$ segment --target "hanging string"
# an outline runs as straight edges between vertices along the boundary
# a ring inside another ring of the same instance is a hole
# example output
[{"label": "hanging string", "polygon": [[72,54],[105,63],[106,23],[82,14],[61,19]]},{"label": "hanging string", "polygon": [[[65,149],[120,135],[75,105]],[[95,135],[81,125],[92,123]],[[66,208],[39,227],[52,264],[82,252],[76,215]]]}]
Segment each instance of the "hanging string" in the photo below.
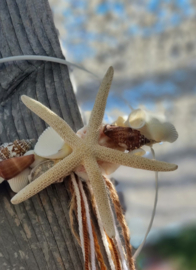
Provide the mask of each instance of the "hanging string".
[{"label": "hanging string", "polygon": [[86,213],[83,199],[81,194],[80,192],[81,198],[81,208],[82,212],[81,210],[82,218],[83,229],[84,245],[84,251],[85,257],[84,262],[85,270],[89,270],[89,240],[87,226]]},{"label": "hanging string", "polygon": [[74,214],[75,208],[77,212],[76,200],[76,196],[74,190],[72,193],[72,197],[70,205],[69,214],[71,229],[72,232],[79,244],[81,247],[81,244],[79,236],[77,232],[75,231],[74,226]]},{"label": "hanging string", "polygon": [[89,208],[87,200],[83,187],[82,183],[79,179],[79,186],[83,201],[84,201],[84,205],[86,214],[86,218],[87,222],[89,236],[90,242],[91,261],[91,268],[92,270],[96,270],[95,259],[95,251],[94,246],[95,246],[91,223],[90,214]]},{"label": "hanging string", "polygon": [[85,261],[85,253],[84,246],[83,229],[82,217],[81,200],[80,193],[78,187],[75,177],[74,173],[71,173],[71,179],[74,189],[76,197],[77,205],[77,213],[79,229],[79,233],[80,237],[81,245],[82,250],[84,259]]},{"label": "hanging string", "polygon": [[102,255],[98,240],[95,230],[93,223],[91,222],[92,227],[93,235],[95,246],[96,253],[97,257],[98,262],[99,260],[100,266],[100,270],[107,270],[106,265],[105,266],[103,255]]},{"label": "hanging string", "polygon": [[114,186],[110,180],[106,177],[104,177],[107,186],[110,192],[110,194],[114,207],[116,214],[117,219],[121,226],[124,240],[125,241],[125,245],[126,251],[127,259],[129,266],[130,270],[135,270],[135,267],[132,255],[132,248],[130,244],[130,236],[129,229],[126,222],[121,205],[119,200],[118,195]]},{"label": "hanging string", "polygon": [[128,270],[127,266],[124,252],[122,242],[121,244],[120,236],[118,230],[116,226],[116,223],[115,225],[115,237],[116,243],[120,256],[122,265],[122,269],[124,270]]},{"label": "hanging string", "polygon": [[111,253],[109,248],[107,239],[103,226],[98,209],[96,204],[94,200],[95,200],[94,197],[92,190],[92,188],[89,182],[90,181],[86,181],[89,191],[90,191],[92,200],[93,206],[95,210],[98,223],[102,239],[105,249],[108,259],[111,269],[111,270],[115,270],[115,268],[112,258]]},{"label": "hanging string", "polygon": [[[156,210],[157,203],[158,199],[158,172],[155,172],[155,196],[153,209],[149,225],[146,232],[144,239],[138,248],[133,256],[134,259],[136,259],[140,253],[146,241],[148,235],[152,227],[153,222]],[[153,156],[153,159],[156,160],[155,155],[154,149],[151,146],[150,149],[151,147],[151,152]]]}]

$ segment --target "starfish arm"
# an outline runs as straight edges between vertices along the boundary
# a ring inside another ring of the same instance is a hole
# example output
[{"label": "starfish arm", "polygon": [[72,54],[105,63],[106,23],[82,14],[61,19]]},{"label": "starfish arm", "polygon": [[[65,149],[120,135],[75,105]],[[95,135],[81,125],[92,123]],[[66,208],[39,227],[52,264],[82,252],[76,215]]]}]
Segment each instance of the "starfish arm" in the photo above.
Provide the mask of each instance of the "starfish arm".
[{"label": "starfish arm", "polygon": [[103,223],[104,228],[109,237],[114,237],[115,235],[115,228],[114,228],[112,211],[108,197],[105,182],[101,174],[101,172],[96,160],[94,158],[90,157],[89,158],[85,158],[84,163],[85,168],[92,187],[95,198],[100,216]]},{"label": "starfish arm", "polygon": [[86,139],[91,141],[94,142],[98,140],[99,132],[102,122],[104,114],[106,104],[108,95],[112,81],[114,70],[113,72],[113,67],[110,67],[107,72],[104,78],[103,79],[98,92],[90,118],[88,126],[87,136]]},{"label": "starfish arm", "polygon": [[74,168],[80,164],[81,160],[77,155],[76,152],[74,152],[60,162],[59,162],[53,167],[40,176],[20,191],[12,198],[11,202],[14,204],[18,204],[28,199],[58,180],[63,177],[67,176]]},{"label": "starfish arm", "polygon": [[97,159],[103,160],[109,162],[118,164],[135,168],[153,171],[171,171],[176,170],[178,166],[174,164],[153,160],[138,156],[134,155],[132,155],[132,156],[127,153],[120,152],[120,151],[104,147],[97,145],[96,148],[96,155]]},{"label": "starfish arm", "polygon": [[61,118],[48,108],[39,102],[27,96],[23,95],[22,94],[21,99],[23,102],[27,107],[41,118],[59,134],[62,138],[64,140],[73,148],[80,143],[80,139],[74,132],[68,124]]}]

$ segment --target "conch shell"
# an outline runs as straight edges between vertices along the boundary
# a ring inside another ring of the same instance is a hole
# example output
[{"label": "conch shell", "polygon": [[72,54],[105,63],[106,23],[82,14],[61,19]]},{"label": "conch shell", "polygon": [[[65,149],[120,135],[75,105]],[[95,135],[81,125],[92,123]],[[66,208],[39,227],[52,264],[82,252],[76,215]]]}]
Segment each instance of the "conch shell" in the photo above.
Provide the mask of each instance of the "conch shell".
[{"label": "conch shell", "polygon": [[114,141],[120,146],[123,147],[128,151],[140,148],[142,146],[150,143],[150,141],[137,130],[135,130],[129,127],[123,127],[111,125],[105,125],[104,130],[103,128],[103,133]]},{"label": "conch shell", "polygon": [[72,150],[69,145],[68,146],[65,142],[53,128],[49,127],[40,135],[40,136],[37,143],[36,144],[34,150],[36,155],[49,159],[61,159],[65,157],[71,153],[73,151]]},{"label": "conch shell", "polygon": [[171,143],[175,141],[178,137],[178,134],[175,128],[171,123],[166,121],[164,117],[158,116],[152,113],[149,113],[144,110],[140,109],[136,109],[131,112],[125,124],[128,126],[141,132],[141,134],[145,136],[147,139],[156,141],[157,142],[166,141]]},{"label": "conch shell", "polygon": [[0,177],[1,177],[6,180],[8,180],[14,177],[20,173],[25,169],[31,165],[34,161],[34,155],[27,155],[29,156],[16,157],[1,161],[0,164]]},{"label": "conch shell", "polygon": [[31,149],[33,145],[34,139],[29,139],[31,140],[16,140],[13,142],[9,143],[5,143],[0,146],[0,160],[4,160],[9,159],[13,157],[17,157],[22,156],[30,149]]}]

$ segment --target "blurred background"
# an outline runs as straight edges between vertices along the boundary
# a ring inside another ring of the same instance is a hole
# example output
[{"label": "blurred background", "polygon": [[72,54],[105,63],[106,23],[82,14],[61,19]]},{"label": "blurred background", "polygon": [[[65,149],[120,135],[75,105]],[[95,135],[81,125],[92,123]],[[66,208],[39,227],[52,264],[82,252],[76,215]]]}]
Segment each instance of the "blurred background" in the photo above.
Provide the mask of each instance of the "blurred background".
[{"label": "blurred background", "polygon": [[[137,269],[148,270],[196,270],[196,264],[196,0],[139,0],[135,1],[67,0],[49,0],[53,12],[56,26],[59,31],[59,37],[67,60],[77,63],[94,73],[100,80],[86,72],[75,69],[70,69],[71,76],[78,103],[85,123],[87,123],[93,105],[100,81],[109,66],[113,66],[115,70],[115,76],[109,96],[104,121],[109,124],[119,116],[128,115],[131,110],[129,106],[135,108],[145,108],[156,113],[165,114],[168,120],[174,124],[179,134],[178,140],[172,144],[168,143],[158,144],[154,146],[157,159],[178,164],[179,168],[175,172],[159,174],[159,199],[153,227],[148,237],[145,247],[137,260]],[[150,220],[154,197],[154,173],[124,167],[120,167],[112,176],[118,181],[117,190],[121,195],[126,213],[126,217],[131,233],[131,242],[134,248],[137,248],[143,239]],[[147,157],[151,158],[149,149],[145,147]]]}]

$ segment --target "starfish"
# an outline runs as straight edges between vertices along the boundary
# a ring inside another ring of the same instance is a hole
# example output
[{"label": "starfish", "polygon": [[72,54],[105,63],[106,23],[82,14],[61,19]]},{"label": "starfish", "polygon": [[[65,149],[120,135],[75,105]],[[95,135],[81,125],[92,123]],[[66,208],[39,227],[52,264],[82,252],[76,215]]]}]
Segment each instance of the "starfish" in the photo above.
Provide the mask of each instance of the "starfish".
[{"label": "starfish", "polygon": [[39,102],[24,95],[21,98],[23,102],[27,107],[41,118],[57,132],[72,149],[72,153],[60,161],[56,165],[29,184],[13,197],[11,201],[13,204],[17,204],[28,199],[36,194],[59,179],[68,175],[78,166],[82,164],[86,170],[94,195],[104,228],[109,237],[115,237],[115,231],[112,212],[108,196],[105,182],[102,176],[97,160],[105,161],[131,167],[136,168],[154,171],[172,171],[177,169],[177,165],[148,159],[138,156],[130,155],[126,153],[99,145],[98,140],[103,118],[108,95],[112,81],[113,75],[113,68],[110,66],[100,86],[90,118],[86,135],[84,139],[79,138],[66,122],[52,111]]}]

